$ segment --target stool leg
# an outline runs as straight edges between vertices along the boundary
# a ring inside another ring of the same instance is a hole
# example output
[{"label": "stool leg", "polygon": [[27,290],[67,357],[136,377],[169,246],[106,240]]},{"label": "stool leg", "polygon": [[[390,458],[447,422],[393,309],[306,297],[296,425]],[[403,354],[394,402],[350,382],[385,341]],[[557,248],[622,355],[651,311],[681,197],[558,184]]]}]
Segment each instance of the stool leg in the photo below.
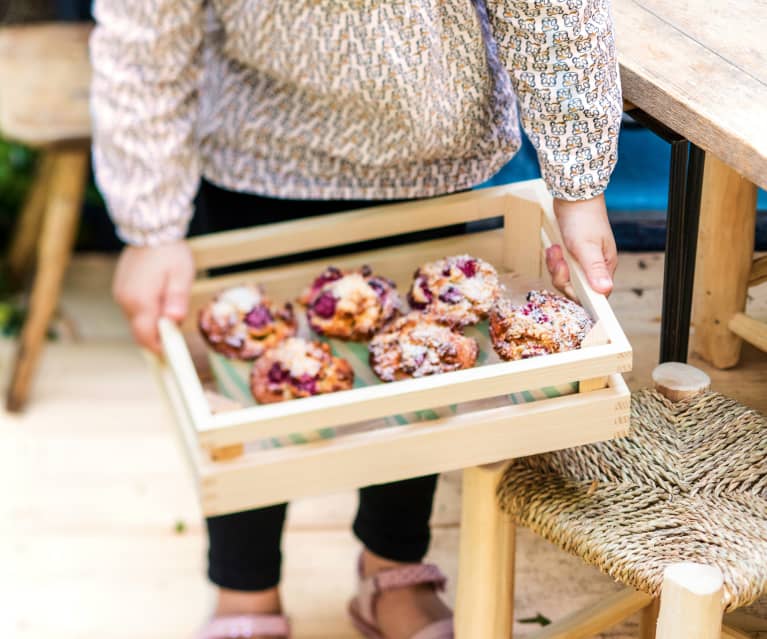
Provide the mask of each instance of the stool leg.
[{"label": "stool leg", "polygon": [[657,625],[660,605],[660,601],[657,597],[647,606],[640,612],[639,639],[656,639]]},{"label": "stool leg", "polygon": [[499,509],[496,493],[496,489],[505,469],[505,463],[463,470],[463,481],[459,566],[455,618],[455,639],[511,639],[513,619],[514,563],[515,531],[511,519]]},{"label": "stool leg", "polygon": [[52,163],[50,151],[44,151],[38,165],[36,175],[21,211],[8,252],[7,262],[10,276],[16,281],[20,281],[24,273],[32,264],[35,254],[40,229],[45,208]]},{"label": "stool leg", "polygon": [[679,563],[666,567],[662,585],[657,632],[657,639],[720,639],[722,631],[723,601],[723,578],[719,569],[695,563]]},{"label": "stool leg", "polygon": [[754,250],[757,189],[755,185],[715,157],[707,154],[704,174],[694,304],[695,332],[693,338],[693,351],[718,368],[727,368],[737,365],[743,340],[728,329],[729,320],[736,314],[745,311],[749,278]]},{"label": "stool leg", "polygon": [[35,366],[44,341],[50,321],[57,306],[63,277],[72,250],[87,176],[88,148],[59,148],[51,151],[51,175],[38,249],[37,268],[30,299],[28,314],[21,335],[7,398],[8,411],[17,411],[22,408],[26,400]]},{"label": "stool leg", "polygon": [[742,631],[736,628],[729,626],[724,625],[722,629],[722,639],[753,639],[753,635]]}]

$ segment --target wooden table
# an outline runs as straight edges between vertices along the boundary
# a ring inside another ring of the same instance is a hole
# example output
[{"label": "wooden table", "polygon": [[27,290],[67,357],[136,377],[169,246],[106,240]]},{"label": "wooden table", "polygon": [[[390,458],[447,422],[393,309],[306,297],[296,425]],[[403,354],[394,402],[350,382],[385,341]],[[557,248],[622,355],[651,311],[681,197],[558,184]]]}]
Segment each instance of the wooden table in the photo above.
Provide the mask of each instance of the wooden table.
[{"label": "wooden table", "polygon": [[[671,199],[677,198],[677,215],[670,210],[668,256],[672,265],[666,270],[664,303],[680,305],[675,318],[664,317],[663,339],[672,339],[670,332],[682,330],[677,352],[686,351],[691,276],[695,271],[694,328],[693,350],[719,368],[734,366],[740,357],[741,337],[767,351],[767,327],[744,314],[748,286],[767,280],[767,260],[753,260],[757,185],[767,189],[767,38],[767,11],[762,0],[728,0],[717,3],[704,0],[612,0],[624,97],[652,118],[691,143],[690,164],[686,180],[677,177],[677,184],[686,183],[684,194],[670,188]],[[705,166],[695,158],[697,148],[705,154]],[[702,189],[696,184],[695,172],[702,172]],[[699,194],[699,233],[696,200]],[[673,264],[675,259],[688,264]]]}]

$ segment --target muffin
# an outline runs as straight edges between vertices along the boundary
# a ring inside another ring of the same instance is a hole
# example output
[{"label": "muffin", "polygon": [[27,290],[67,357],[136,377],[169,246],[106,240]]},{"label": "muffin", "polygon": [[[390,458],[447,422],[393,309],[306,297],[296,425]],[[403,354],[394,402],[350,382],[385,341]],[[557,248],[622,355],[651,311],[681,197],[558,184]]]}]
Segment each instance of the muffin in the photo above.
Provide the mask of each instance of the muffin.
[{"label": "muffin", "polygon": [[408,300],[412,308],[434,316],[443,321],[461,327],[475,324],[487,317],[500,292],[500,285],[497,272],[493,266],[483,260],[466,255],[459,255],[446,258],[423,265],[414,273],[414,280],[408,295]]},{"label": "muffin", "polygon": [[373,370],[382,381],[387,382],[469,368],[475,365],[479,349],[477,341],[463,335],[449,324],[418,312],[412,312],[395,320],[372,339],[369,345],[370,363]]},{"label": "muffin", "polygon": [[273,403],[298,398],[351,389],[354,381],[354,374],[351,366],[346,360],[333,356],[327,344],[293,337],[285,340],[259,358],[253,367],[250,379],[250,386],[252,394],[259,403]]},{"label": "muffin", "polygon": [[271,302],[263,293],[260,287],[253,285],[241,285],[223,291],[217,295],[200,311],[198,323],[200,332],[213,350],[231,359],[246,360],[253,360],[259,357],[268,349],[296,333],[297,324],[292,305],[288,303],[281,307]]},{"label": "muffin", "polygon": [[401,302],[394,283],[390,280],[373,274],[369,267],[365,266],[358,270],[344,271],[331,266],[318,276],[313,283],[303,294],[301,302],[307,306],[307,317],[310,327],[319,335],[355,341],[366,341],[386,323],[399,314],[401,307]]},{"label": "muffin", "polygon": [[494,350],[503,360],[517,360],[550,353],[562,352],[577,349],[594,324],[586,310],[576,303],[565,297],[545,291],[533,291],[528,292],[526,305],[514,306],[508,299],[498,299],[490,314],[489,331]]}]

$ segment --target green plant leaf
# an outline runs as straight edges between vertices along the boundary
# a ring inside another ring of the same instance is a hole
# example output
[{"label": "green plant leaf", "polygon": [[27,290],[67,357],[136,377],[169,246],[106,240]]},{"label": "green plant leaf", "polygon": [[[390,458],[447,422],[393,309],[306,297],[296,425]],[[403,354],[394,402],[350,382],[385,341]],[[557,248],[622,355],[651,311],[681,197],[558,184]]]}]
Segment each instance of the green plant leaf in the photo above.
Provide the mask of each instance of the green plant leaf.
[{"label": "green plant leaf", "polygon": [[551,624],[551,620],[544,616],[540,613],[537,613],[535,617],[531,617],[519,619],[518,620],[519,623],[528,624],[537,624],[541,626],[546,626]]},{"label": "green plant leaf", "polygon": [[26,311],[21,305],[8,301],[0,301],[0,334],[7,337],[14,337],[20,333],[24,320],[26,316]]}]

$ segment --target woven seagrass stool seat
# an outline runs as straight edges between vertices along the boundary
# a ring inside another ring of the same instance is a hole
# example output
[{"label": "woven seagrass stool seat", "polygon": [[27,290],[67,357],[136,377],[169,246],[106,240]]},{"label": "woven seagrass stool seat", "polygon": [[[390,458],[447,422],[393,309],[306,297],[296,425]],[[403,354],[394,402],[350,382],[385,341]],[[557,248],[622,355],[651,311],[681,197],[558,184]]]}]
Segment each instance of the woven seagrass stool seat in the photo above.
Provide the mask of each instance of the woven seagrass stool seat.
[{"label": "woven seagrass stool seat", "polygon": [[[705,391],[674,401],[655,390],[645,390],[632,395],[631,436],[606,442],[513,460],[498,485],[499,507],[515,521],[637,591],[658,598],[668,566],[689,562],[721,573],[720,610],[730,611],[753,602],[767,591],[767,418],[718,393]],[[687,369],[705,377],[699,370],[673,363],[674,370]]]},{"label": "woven seagrass stool seat", "polygon": [[724,576],[724,596],[727,610],[750,604],[767,590],[767,418],[718,393],[708,392],[674,403],[655,391],[645,390],[633,395],[631,435],[625,438],[513,461],[498,489],[501,506],[514,520],[627,585],[652,595],[659,595],[665,566],[673,563],[690,561],[718,567]]}]

